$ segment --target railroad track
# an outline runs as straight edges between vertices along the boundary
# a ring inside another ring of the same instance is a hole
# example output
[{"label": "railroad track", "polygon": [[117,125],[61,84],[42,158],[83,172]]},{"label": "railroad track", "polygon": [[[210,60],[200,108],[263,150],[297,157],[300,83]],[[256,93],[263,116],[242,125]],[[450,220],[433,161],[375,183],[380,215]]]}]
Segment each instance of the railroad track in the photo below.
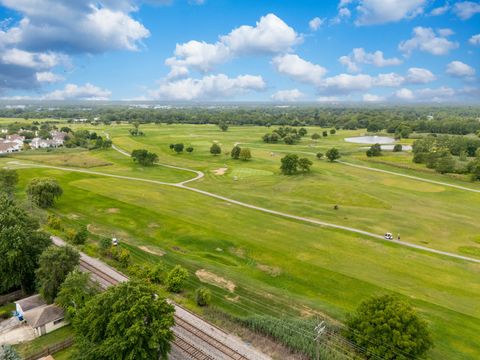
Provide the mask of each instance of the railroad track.
[{"label": "railroad track", "polygon": [[[174,315],[175,325],[197,338],[212,348],[218,353],[222,355],[221,359],[244,360],[249,360],[249,359],[237,351],[226,345],[207,333],[176,315]],[[216,359],[192,344],[186,340],[177,332],[175,335],[175,339],[173,345],[177,347],[190,356],[191,359],[200,360],[214,360]],[[80,259],[80,267],[85,271],[89,272],[101,280],[101,286],[106,289],[109,286],[117,285],[120,281],[112,276],[94,266],[83,259]],[[116,272],[122,277],[127,279],[123,274]]]}]

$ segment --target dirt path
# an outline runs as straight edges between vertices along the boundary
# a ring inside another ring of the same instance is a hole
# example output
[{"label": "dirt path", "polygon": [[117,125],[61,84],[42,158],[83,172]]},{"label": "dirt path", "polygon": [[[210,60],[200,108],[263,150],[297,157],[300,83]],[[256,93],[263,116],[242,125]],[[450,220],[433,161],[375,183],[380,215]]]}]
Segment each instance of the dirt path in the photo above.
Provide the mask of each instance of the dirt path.
[{"label": "dirt path", "polygon": [[198,193],[206,196],[218,199],[237,205],[266,213],[282,217],[327,227],[338,229],[363,235],[380,240],[424,251],[471,262],[480,263],[480,259],[473,258],[452,253],[438,250],[423,246],[402,241],[392,240],[387,240],[381,235],[355,228],[326,222],[319,220],[303,217],[265,208],[235,200],[230,198],[198,189],[186,186],[184,182],[180,183],[169,183],[146,179],[118,175],[106,174],[100,172],[85,170],[58,167],[46,165],[26,164],[16,161],[8,163],[21,167],[27,167],[50,168],[64,171],[68,171],[84,173],[128,180],[145,182],[175,187]]}]

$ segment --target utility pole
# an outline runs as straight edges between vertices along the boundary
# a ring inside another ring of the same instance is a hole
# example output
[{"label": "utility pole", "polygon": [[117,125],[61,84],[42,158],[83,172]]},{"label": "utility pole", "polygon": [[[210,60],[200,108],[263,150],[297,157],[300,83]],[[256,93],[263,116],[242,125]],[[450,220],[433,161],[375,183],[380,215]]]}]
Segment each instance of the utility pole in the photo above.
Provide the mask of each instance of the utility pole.
[{"label": "utility pole", "polygon": [[322,335],[325,333],[326,329],[326,325],[325,321],[321,321],[315,328],[314,330],[316,334],[314,340],[316,344],[316,360],[320,360],[320,343]]}]

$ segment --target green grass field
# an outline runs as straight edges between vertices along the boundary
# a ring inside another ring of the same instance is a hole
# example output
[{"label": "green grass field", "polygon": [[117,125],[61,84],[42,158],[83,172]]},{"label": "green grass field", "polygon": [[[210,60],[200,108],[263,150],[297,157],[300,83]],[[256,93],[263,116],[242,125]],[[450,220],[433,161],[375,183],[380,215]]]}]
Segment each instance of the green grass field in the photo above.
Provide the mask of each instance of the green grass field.
[{"label": "green grass field", "polygon": [[[429,356],[434,359],[475,359],[480,357],[478,334],[480,330],[480,265],[411,249],[349,232],[322,227],[263,213],[175,187],[51,169],[22,169],[19,196],[27,182],[34,176],[51,176],[57,178],[64,190],[64,194],[53,210],[68,224],[89,224],[89,230],[96,235],[110,236],[114,233],[131,252],[137,262],[181,263],[192,272],[192,287],[199,285],[194,272],[203,268],[235,285],[234,292],[211,285],[216,305],[236,315],[260,314],[309,316],[318,312],[340,320],[369,295],[391,292],[410,300],[431,324],[436,345]],[[223,134],[216,126],[160,125],[141,126],[146,137],[132,138],[125,124],[105,127],[117,146],[129,151],[138,148],[146,148],[159,154],[160,162],[203,171],[206,177],[190,186],[263,207],[362,229],[380,234],[387,231],[401,234],[402,240],[456,253],[480,257],[480,226],[477,214],[480,207],[480,194],[314,159],[311,154],[337,145],[344,154],[344,160],[435,180],[480,189],[479,185],[455,178],[397,166],[395,160],[407,165],[408,154],[389,154],[382,163],[369,163],[358,145],[344,143],[342,138],[363,133],[359,131],[340,131],[334,136],[314,142],[307,138],[295,146],[264,144],[260,139],[269,129],[258,127],[232,127]],[[195,176],[191,173],[160,167],[140,169],[127,158],[113,150],[77,154],[53,153],[27,153],[0,160],[0,165],[16,160],[63,166],[169,182],[179,182]],[[279,175],[280,157],[286,150],[304,153],[315,161],[311,173],[290,177]],[[214,157],[207,151],[213,141],[219,141],[224,152],[239,142],[252,149],[253,160],[246,162],[232,160],[224,154]],[[167,146],[177,141],[194,146],[194,153],[176,155]],[[213,171],[223,167],[229,168],[224,175],[215,175]],[[145,247],[164,256],[158,256],[144,251]],[[321,130],[309,128],[310,134]]]}]

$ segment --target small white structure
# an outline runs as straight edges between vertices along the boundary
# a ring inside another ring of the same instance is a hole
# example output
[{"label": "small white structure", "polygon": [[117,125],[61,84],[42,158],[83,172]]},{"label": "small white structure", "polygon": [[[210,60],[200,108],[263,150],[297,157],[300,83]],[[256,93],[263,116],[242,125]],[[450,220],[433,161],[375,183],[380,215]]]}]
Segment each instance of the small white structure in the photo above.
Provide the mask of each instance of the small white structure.
[{"label": "small white structure", "polygon": [[19,320],[24,320],[33,330],[36,336],[41,336],[66,325],[67,324],[64,318],[64,310],[54,304],[49,305],[37,294],[23,299],[16,302],[16,315]]}]

